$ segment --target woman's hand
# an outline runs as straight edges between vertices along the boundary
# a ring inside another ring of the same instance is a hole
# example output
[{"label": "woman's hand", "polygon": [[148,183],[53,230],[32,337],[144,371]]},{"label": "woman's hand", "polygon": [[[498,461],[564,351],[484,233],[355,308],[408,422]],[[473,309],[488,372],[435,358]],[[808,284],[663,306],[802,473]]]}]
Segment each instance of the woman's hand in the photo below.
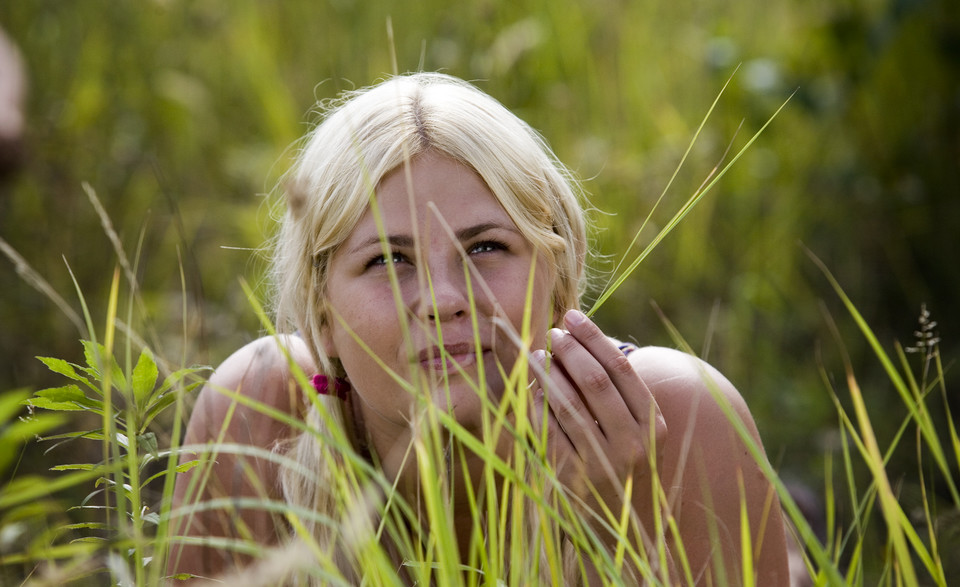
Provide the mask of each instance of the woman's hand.
[{"label": "woman's hand", "polygon": [[565,331],[552,328],[549,333],[552,355],[548,362],[544,351],[535,351],[534,360],[544,369],[535,369],[539,389],[535,395],[534,426],[541,426],[545,418],[547,448],[560,481],[587,507],[603,517],[605,507],[618,519],[621,513],[627,479],[632,479],[631,502],[647,537],[652,539],[654,500],[651,490],[651,464],[655,462],[658,472],[667,430],[657,402],[628,359],[615,343],[581,312],[572,310],[564,316]]}]

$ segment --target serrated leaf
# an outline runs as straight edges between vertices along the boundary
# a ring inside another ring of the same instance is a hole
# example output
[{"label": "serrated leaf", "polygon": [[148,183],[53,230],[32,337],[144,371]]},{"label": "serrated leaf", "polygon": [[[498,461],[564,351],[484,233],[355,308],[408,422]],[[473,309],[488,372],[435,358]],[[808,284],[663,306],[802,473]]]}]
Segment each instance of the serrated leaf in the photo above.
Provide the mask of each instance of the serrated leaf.
[{"label": "serrated leaf", "polygon": [[114,358],[106,352],[105,346],[91,341],[81,341],[84,348],[85,359],[93,375],[102,383],[104,378],[104,367],[109,368],[111,379],[111,385],[118,388],[124,388],[126,384],[126,379],[122,371]]},{"label": "serrated leaf", "polygon": [[42,397],[50,400],[60,402],[81,401],[87,398],[82,390],[75,384],[71,384],[66,386],[45,389],[37,391],[34,395],[37,397]]},{"label": "serrated leaf", "polygon": [[70,402],[74,402],[83,407],[97,412],[102,414],[103,406],[103,401],[93,398],[91,398],[85,394],[81,388],[74,384],[70,384],[59,388],[50,388],[36,392],[35,396],[47,398],[55,401]]},{"label": "serrated leaf", "polygon": [[45,364],[50,371],[64,376],[74,380],[83,382],[89,385],[90,381],[85,377],[76,371],[76,366],[62,359],[50,357],[35,357],[40,361]]},{"label": "serrated leaf", "polygon": [[73,402],[65,402],[53,400],[42,397],[34,397],[23,401],[23,405],[32,408],[36,408],[54,411],[83,411],[85,408]]},{"label": "serrated leaf", "polygon": [[157,366],[150,350],[146,348],[143,348],[137,362],[132,374],[132,384],[134,396],[139,410],[142,410],[151,396],[155,388],[159,373]]},{"label": "serrated leaf", "polygon": [[21,405],[54,411],[79,411],[84,410],[103,415],[103,402],[87,397],[78,386],[72,384],[58,388],[50,388],[36,392],[34,396],[23,401]]}]

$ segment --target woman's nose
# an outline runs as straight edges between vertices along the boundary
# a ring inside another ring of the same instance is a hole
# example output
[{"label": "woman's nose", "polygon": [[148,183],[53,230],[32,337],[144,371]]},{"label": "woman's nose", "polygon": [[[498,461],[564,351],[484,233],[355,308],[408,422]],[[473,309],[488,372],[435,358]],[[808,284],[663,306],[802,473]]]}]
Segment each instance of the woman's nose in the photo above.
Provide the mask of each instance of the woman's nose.
[{"label": "woman's nose", "polygon": [[422,282],[424,290],[419,297],[419,315],[431,321],[446,321],[459,317],[468,315],[470,306],[469,296],[466,289],[467,286],[462,264],[450,262],[449,266],[438,267],[428,265],[427,269],[429,273]]}]

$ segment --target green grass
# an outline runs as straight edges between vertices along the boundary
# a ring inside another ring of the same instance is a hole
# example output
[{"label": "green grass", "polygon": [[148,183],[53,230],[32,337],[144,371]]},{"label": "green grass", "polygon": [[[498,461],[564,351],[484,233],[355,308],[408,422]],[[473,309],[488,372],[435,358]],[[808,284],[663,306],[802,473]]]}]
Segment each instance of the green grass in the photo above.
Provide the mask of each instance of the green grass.
[{"label": "green grass", "polygon": [[[255,200],[286,168],[278,155],[301,133],[313,103],[393,69],[442,69],[474,81],[543,132],[560,156],[583,176],[595,207],[596,248],[628,267],[732,152],[736,154],[795,89],[797,94],[769,128],[627,280],[619,282],[594,316],[612,334],[673,346],[685,340],[738,384],[756,417],[775,468],[789,481],[800,477],[816,488],[828,520],[824,539],[797,521],[822,583],[895,584],[898,575],[925,585],[960,574],[950,554],[960,549],[956,489],[960,449],[947,400],[957,336],[910,354],[913,314],[924,300],[946,332],[955,327],[953,259],[956,211],[954,61],[948,2],[898,3],[761,2],[711,7],[701,3],[465,2],[453,14],[444,3],[426,1],[400,13],[379,2],[265,3],[250,0],[130,3],[0,2],[0,23],[22,48],[30,76],[28,159],[20,174],[0,186],[0,248],[13,264],[1,264],[0,394],[0,583],[66,578],[155,580],[163,573],[157,557],[170,533],[161,505],[169,472],[197,373],[185,372],[163,396],[169,402],[140,435],[147,414],[137,407],[134,378],[142,349],[149,349],[161,383],[193,363],[217,362],[262,325],[236,275],[261,292],[262,272],[254,250],[269,231]],[[22,421],[13,406],[35,388],[80,410],[34,410],[35,419]],[[90,378],[88,385],[50,369],[34,355],[61,357]],[[515,558],[499,538],[498,550],[476,551],[473,567]],[[799,240],[821,257],[847,297],[802,252]],[[594,268],[602,284],[623,274],[599,258]],[[647,304],[652,298],[676,326],[668,329]],[[121,269],[118,284],[104,262],[112,253]],[[774,85],[753,84],[766,63]],[[487,517],[491,536],[514,532]],[[483,503],[485,513],[511,502],[505,497]],[[713,108],[710,124],[697,131],[703,112]],[[740,64],[721,100],[710,104]],[[681,158],[687,171],[671,180]],[[37,444],[35,432],[56,437]]]},{"label": "green grass", "polygon": [[[418,401],[409,457],[417,462],[425,512],[404,501],[390,480],[360,457],[336,429],[320,438],[331,466],[333,494],[342,506],[331,519],[282,503],[253,498],[241,505],[274,511],[286,521],[295,540],[272,550],[260,551],[252,537],[209,541],[226,549],[255,555],[262,564],[295,560],[297,565],[277,564],[277,579],[296,575],[331,584],[350,584],[332,548],[347,548],[349,562],[374,584],[401,584],[383,541],[387,535],[396,546],[411,577],[420,584],[457,585],[531,584],[547,577],[561,585],[565,564],[592,565],[608,583],[617,584],[628,567],[654,585],[664,581],[655,564],[664,544],[650,551],[631,546],[642,529],[628,512],[605,511],[598,520],[587,520],[573,498],[559,486],[545,453],[545,441],[529,424],[528,362],[521,360],[505,376],[508,385],[500,405],[485,404],[484,436],[477,438],[427,399],[426,381],[397,381]],[[57,464],[44,476],[14,478],[0,496],[0,531],[27,537],[12,549],[6,542],[0,560],[4,573],[31,581],[86,579],[136,585],[157,585],[164,579],[168,546],[179,540],[179,521],[204,508],[238,508],[232,500],[192,501],[176,512],[169,508],[175,474],[191,469],[200,472],[193,494],[199,494],[215,455],[234,451],[271,459],[285,467],[298,466],[279,454],[226,443],[189,447],[177,446],[190,392],[202,383],[203,368],[168,368],[129,330],[118,326],[134,324],[142,301],[134,270],[102,207],[97,209],[121,259],[111,281],[103,327],[95,324],[83,295],[78,290],[89,340],[83,342],[84,364],[42,357],[47,368],[65,379],[64,385],[28,394],[10,393],[1,413],[9,423],[0,439],[9,450],[56,425],[77,426],[76,414],[93,414],[95,425],[45,437],[44,445],[63,442],[100,444],[91,462]],[[960,439],[952,425],[944,432],[931,415],[930,400],[938,399],[949,416],[943,364],[928,315],[922,316],[919,372],[899,345],[890,356],[826,266],[814,259],[876,357],[876,362],[904,405],[904,418],[893,441],[882,447],[868,412],[865,397],[838,333],[838,350],[845,365],[841,387],[824,371],[825,393],[834,398],[841,446],[842,472],[838,480],[828,459],[825,501],[831,522],[826,542],[818,540],[784,484],[732,412],[728,415],[774,485],[806,553],[809,572],[816,584],[947,585],[942,532],[952,532],[959,499],[954,482],[960,463]],[[467,451],[484,458],[483,482],[469,494],[477,530],[464,558],[457,549],[449,497],[452,478],[443,471],[460,466]],[[887,470],[890,455],[912,441],[922,466],[913,480],[921,489],[920,511],[906,511],[899,501],[904,479],[892,479]],[[240,405],[250,406],[308,434],[314,431],[306,423],[256,403],[240,393],[221,390]],[[624,537],[614,553],[600,547],[596,528]],[[841,493],[834,484],[845,488],[852,516],[844,522],[835,518]],[[250,287],[243,285],[248,300],[269,333],[273,328]],[[490,439],[508,433],[514,444],[510,455],[498,454]],[[678,329],[664,316],[663,323],[677,345],[693,353]],[[14,422],[13,400],[30,409],[28,417]],[[625,262],[628,274],[650,251],[649,247]],[[683,577],[691,578],[681,548],[674,553]],[[933,478],[944,484],[947,499],[933,499]],[[677,214],[678,221],[704,195],[699,190]],[[745,582],[752,576],[749,544],[744,544]],[[79,503],[64,501],[72,489],[89,492]],[[522,345],[530,345],[526,323],[514,336]],[[37,519],[48,526],[36,535],[24,534]],[[158,436],[156,422],[172,425],[169,435]],[[565,550],[560,536],[567,536],[579,558]],[[673,519],[656,520],[668,536]],[[667,499],[655,474],[653,493]],[[47,511],[35,511],[38,499],[51,504]],[[78,511],[88,514],[87,521],[70,520]],[[618,279],[608,292],[613,295],[624,279]]]}]

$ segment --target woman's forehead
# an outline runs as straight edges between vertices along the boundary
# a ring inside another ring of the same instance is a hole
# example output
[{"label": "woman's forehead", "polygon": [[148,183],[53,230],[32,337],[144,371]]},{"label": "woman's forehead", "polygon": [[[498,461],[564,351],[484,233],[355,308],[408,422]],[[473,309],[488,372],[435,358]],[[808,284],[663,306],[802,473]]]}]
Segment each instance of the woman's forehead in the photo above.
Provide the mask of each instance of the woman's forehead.
[{"label": "woman's forehead", "polygon": [[453,234],[480,230],[476,227],[501,228],[518,232],[517,226],[482,178],[471,168],[451,158],[433,154],[423,154],[386,175],[380,183],[375,193],[376,212],[369,205],[349,240],[370,238],[380,232],[377,215],[387,235],[395,232],[416,234],[419,228],[432,227],[443,230],[449,229]]}]

